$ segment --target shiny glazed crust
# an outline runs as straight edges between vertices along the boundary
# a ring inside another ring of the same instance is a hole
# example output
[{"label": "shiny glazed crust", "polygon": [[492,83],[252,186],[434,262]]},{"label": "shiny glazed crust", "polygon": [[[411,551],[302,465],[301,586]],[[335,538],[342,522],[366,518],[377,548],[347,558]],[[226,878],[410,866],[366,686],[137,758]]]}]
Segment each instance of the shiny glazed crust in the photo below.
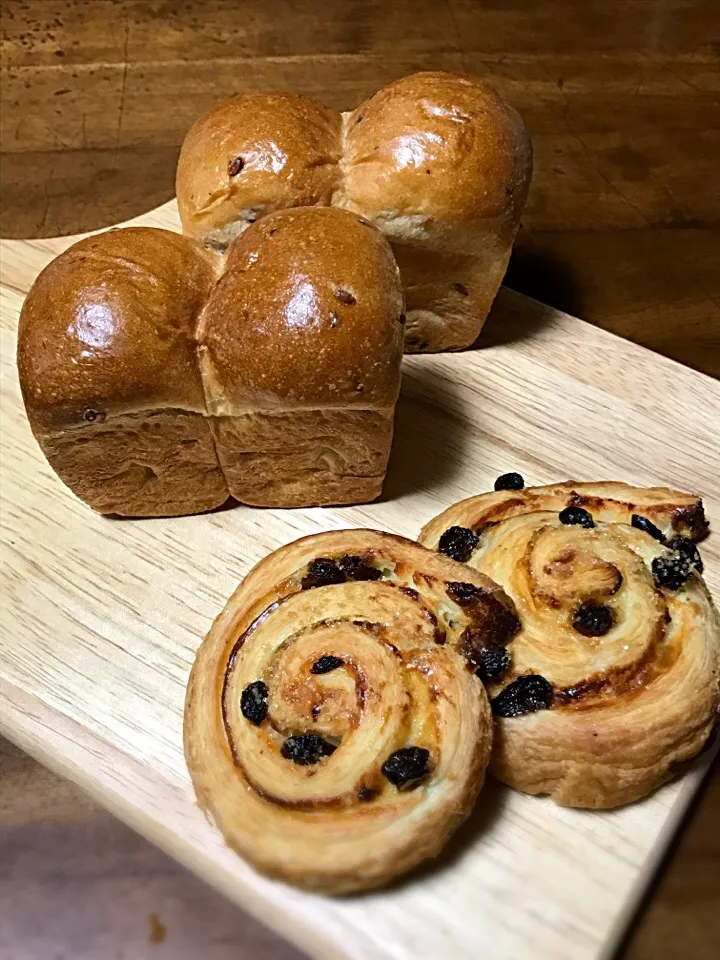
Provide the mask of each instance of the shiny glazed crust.
[{"label": "shiny glazed crust", "polygon": [[329,204],[338,179],[338,163],[341,152],[341,117],[336,112],[303,97],[277,93],[234,97],[216,106],[193,125],[183,143],[176,176],[178,204],[186,235],[223,248],[260,216],[289,207]]},{"label": "shiny glazed crust", "polygon": [[519,115],[483,80],[439,72],[422,72],[395,81],[344,117],[303,98],[275,94],[235,97],[201,117],[188,134],[179,159],[176,187],[183,228],[188,235],[219,248],[243,231],[251,221],[281,207],[302,204],[330,204],[349,209],[373,222],[390,239],[401,270],[407,303],[406,351],[413,353],[465,348],[477,338],[503,278],[529,187],[532,167],[531,141]]},{"label": "shiny glazed crust", "polygon": [[[198,651],[187,691],[184,732],[186,759],[199,802],[232,847],[263,872],[304,887],[333,894],[376,887],[439,852],[446,839],[469,812],[482,785],[491,746],[492,720],[485,690],[456,648],[457,638],[470,622],[480,629],[493,629],[492,617],[457,605],[447,593],[447,584],[462,576],[475,588],[485,606],[512,617],[512,605],[496,585],[482,575],[398,537],[363,529],[314,535],[281,548],[259,563],[238,587]],[[399,790],[379,769],[391,754],[410,745],[429,750],[429,774],[413,789]],[[382,573],[380,579],[354,579],[313,587],[305,579],[313,560],[351,557]],[[332,754],[308,765],[297,765],[280,754],[286,736],[312,732],[339,744]],[[260,679],[267,685],[267,717],[255,725],[241,713],[241,691]],[[342,659],[341,666],[319,676],[311,672],[314,663],[326,655]]]},{"label": "shiny glazed crust", "polygon": [[377,497],[381,491],[391,444],[402,357],[402,295],[398,271],[388,244],[377,230],[346,211],[308,207],[270,215],[236,241],[224,259],[185,236],[142,227],[116,230],[80,241],[56,258],[37,278],[22,308],[18,343],[18,367],[25,406],[33,432],[51,465],[72,491],[98,511],[131,516],[181,515],[214,508],[232,496],[245,503],[278,507],[363,502]]},{"label": "shiny glazed crust", "polygon": [[[419,542],[436,550],[443,532],[454,525],[469,528],[480,538],[467,563],[499,582],[515,602],[523,629],[509,642],[510,669],[488,689],[494,698],[518,676],[537,673],[553,684],[554,698],[550,708],[515,716],[496,717],[496,739],[491,769],[498,778],[524,792],[549,795],[561,805],[607,809],[639,799],[673,776],[704,747],[715,727],[719,701],[720,621],[702,577],[695,569],[679,590],[657,585],[650,568],[655,557],[670,557],[671,551],[648,533],[631,525],[632,514],[646,517],[668,537],[680,535],[697,540],[708,530],[699,497],[664,488],[635,488],[622,483],[566,483],[523,490],[488,493],[457,503],[425,526]],[[588,601],[610,608],[615,622],[606,634],[588,638],[573,628],[574,611]],[[594,528],[562,524],[557,514],[567,507],[581,507],[593,515]]]}]

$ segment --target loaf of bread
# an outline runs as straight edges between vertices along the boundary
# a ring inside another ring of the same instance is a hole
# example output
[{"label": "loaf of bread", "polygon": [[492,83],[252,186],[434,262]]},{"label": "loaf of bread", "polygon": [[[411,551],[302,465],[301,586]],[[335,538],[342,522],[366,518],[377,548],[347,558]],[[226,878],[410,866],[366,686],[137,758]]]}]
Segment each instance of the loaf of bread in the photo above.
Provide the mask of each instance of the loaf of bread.
[{"label": "loaf of bread", "polygon": [[287,210],[265,218],[233,243],[224,259],[187,237],[154,228],[126,228],[81,240],[58,257],[39,275],[24,304],[19,330],[18,363],[22,391],[31,427],[51,466],[76,495],[100,512],[132,516],[180,515],[213,509],[232,496],[247,504],[282,507],[364,502],[380,494],[392,440],[394,409],[399,391],[404,316],[401,280],[389,245],[377,230],[347,211],[313,207]]},{"label": "loaf of bread", "polygon": [[348,209],[372,221],[391,241],[401,271],[407,305],[405,349],[414,353],[465,348],[477,339],[505,272],[530,183],[532,160],[530,139],[520,117],[491,87],[481,80],[438,72],[414,74],[390,84],[351,113],[342,115],[304,98],[285,94],[237,96],[214,108],[191,128],[183,145],[177,171],[177,198],[185,234],[220,250],[257,219],[281,208],[300,205],[330,205]]}]

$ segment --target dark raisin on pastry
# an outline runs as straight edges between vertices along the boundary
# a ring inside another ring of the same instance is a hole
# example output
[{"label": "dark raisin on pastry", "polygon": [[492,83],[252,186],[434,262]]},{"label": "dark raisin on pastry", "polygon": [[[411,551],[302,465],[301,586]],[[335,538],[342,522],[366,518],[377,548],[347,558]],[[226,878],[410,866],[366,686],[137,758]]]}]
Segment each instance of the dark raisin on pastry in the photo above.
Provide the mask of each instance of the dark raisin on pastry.
[{"label": "dark raisin on pastry", "polygon": [[575,630],[586,637],[598,637],[607,634],[614,625],[614,618],[613,611],[607,606],[589,601],[584,603],[574,612],[572,624]]},{"label": "dark raisin on pastry", "polygon": [[701,540],[707,535],[709,528],[709,523],[706,518],[702,501],[699,501],[691,507],[680,508],[674,512],[673,527],[677,529],[689,534],[693,540]]},{"label": "dark raisin on pastry", "polygon": [[520,676],[501,691],[491,702],[493,713],[497,716],[504,718],[511,718],[549,708],[553,701],[553,689],[551,684],[542,676],[532,674]]},{"label": "dark raisin on pastry", "polygon": [[595,525],[591,514],[583,508],[570,506],[566,508],[559,513],[560,522],[566,525],[579,525],[585,528],[593,528]]},{"label": "dark raisin on pastry", "polygon": [[338,668],[344,664],[344,660],[339,657],[331,655],[324,655],[314,662],[310,670],[311,674],[318,675],[328,673]]},{"label": "dark raisin on pastry", "polygon": [[666,556],[657,557],[653,559],[651,567],[654,579],[657,586],[673,590],[679,590],[691,575],[691,565],[687,557],[679,553],[673,553]]},{"label": "dark raisin on pastry", "polygon": [[481,668],[486,649],[503,648],[521,628],[521,623],[515,611],[507,607],[491,594],[481,593],[475,604],[475,610],[470,610],[471,623],[463,632],[458,641],[458,650],[473,670]]},{"label": "dark raisin on pastry", "polygon": [[419,593],[416,589],[409,587],[401,586],[397,589],[406,596],[415,601],[419,599]]},{"label": "dark raisin on pastry", "polygon": [[398,750],[391,754],[382,766],[381,771],[386,778],[399,790],[409,790],[417,786],[428,774],[429,750],[413,746]]},{"label": "dark raisin on pastry", "polygon": [[668,548],[684,556],[696,569],[698,573],[702,573],[704,569],[704,565],[698,549],[694,542],[688,538],[680,535],[676,535],[670,540],[666,544]]},{"label": "dark raisin on pastry", "polygon": [[267,706],[268,690],[266,684],[262,681],[255,681],[247,686],[243,691],[241,695],[241,711],[243,715],[247,720],[255,725],[260,725],[265,719],[267,715]]},{"label": "dark raisin on pastry", "polygon": [[283,757],[299,765],[310,765],[318,763],[323,757],[330,756],[337,747],[316,734],[300,734],[286,738],[280,751]]},{"label": "dark raisin on pastry", "polygon": [[231,159],[228,165],[228,170],[229,176],[233,177],[240,173],[244,166],[244,159],[240,156],[234,157],[236,158]]},{"label": "dark raisin on pastry", "polygon": [[512,472],[499,476],[496,480],[494,486],[494,491],[511,490],[523,490],[525,485],[523,476],[516,472]]},{"label": "dark raisin on pastry", "polygon": [[336,561],[328,558],[317,558],[308,565],[307,571],[301,582],[302,589],[305,590],[327,585],[343,583],[346,581],[346,577],[342,570],[338,566]]},{"label": "dark raisin on pastry", "polygon": [[482,595],[483,591],[472,584],[464,582],[446,582],[446,593],[456,602],[462,606],[469,605],[475,602]]},{"label": "dark raisin on pastry", "polygon": [[510,664],[510,655],[507,649],[501,646],[491,646],[479,650],[476,655],[478,664],[477,668],[475,672],[479,679],[485,683],[498,678],[506,671]]},{"label": "dark raisin on pastry", "polygon": [[349,580],[358,581],[372,581],[380,579],[382,575],[380,570],[367,563],[362,557],[354,555],[347,555],[340,558],[337,562],[338,566]]},{"label": "dark raisin on pastry", "polygon": [[641,515],[633,514],[631,518],[631,525],[635,528],[645,532],[661,543],[665,543],[666,537],[660,529],[647,518]]},{"label": "dark raisin on pastry", "polygon": [[462,562],[469,560],[480,539],[473,531],[468,528],[457,526],[452,526],[441,535],[439,542],[439,551],[452,559]]},{"label": "dark raisin on pastry", "polygon": [[106,413],[89,409],[84,411],[83,416],[83,420],[86,422],[103,422],[106,418]]}]

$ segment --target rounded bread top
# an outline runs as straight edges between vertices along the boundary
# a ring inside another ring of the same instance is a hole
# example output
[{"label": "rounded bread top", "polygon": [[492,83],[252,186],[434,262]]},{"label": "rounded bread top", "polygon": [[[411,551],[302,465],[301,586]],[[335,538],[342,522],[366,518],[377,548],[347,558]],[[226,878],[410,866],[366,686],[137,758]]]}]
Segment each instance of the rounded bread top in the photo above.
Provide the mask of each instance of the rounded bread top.
[{"label": "rounded bread top", "polygon": [[338,164],[341,150],[341,117],[337,112],[303,97],[280,93],[235,96],[215,107],[198,120],[187,134],[180,153],[176,178],[177,199],[185,234],[202,239],[238,220],[249,222],[272,211],[292,206],[329,204],[339,176]]},{"label": "rounded bread top", "polygon": [[22,391],[31,423],[50,429],[66,429],[116,413],[126,413],[153,407],[170,407],[205,412],[204,394],[196,357],[195,326],[215,280],[215,256],[184,236],[155,228],[125,228],[82,239],[56,258],[39,275],[28,294],[21,313],[18,344],[18,364]]},{"label": "rounded bread top", "polygon": [[260,220],[233,242],[226,256],[225,271],[211,297],[203,317],[199,337],[209,412],[233,416],[252,409],[291,406],[298,408],[346,407],[391,408],[398,396],[403,338],[403,298],[398,268],[386,239],[372,226],[349,212],[327,207],[306,207],[278,212]]},{"label": "rounded bread top", "polygon": [[531,141],[520,116],[483,80],[441,72],[416,73],[388,85],[356,109],[347,119],[344,158],[343,205],[390,229],[394,219],[413,217],[423,218],[425,227],[454,227],[472,228],[476,222],[506,216],[514,225],[527,196],[532,164]]}]

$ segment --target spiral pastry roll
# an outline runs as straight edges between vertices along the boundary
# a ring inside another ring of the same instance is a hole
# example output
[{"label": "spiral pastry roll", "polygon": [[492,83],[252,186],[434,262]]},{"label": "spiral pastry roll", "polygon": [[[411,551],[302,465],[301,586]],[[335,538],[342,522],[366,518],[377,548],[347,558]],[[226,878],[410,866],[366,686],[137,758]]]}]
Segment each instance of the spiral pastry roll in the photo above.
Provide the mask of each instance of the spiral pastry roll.
[{"label": "spiral pastry roll", "polygon": [[713,731],[719,703],[720,622],[702,577],[702,560],[695,544],[708,530],[699,498],[665,488],[636,489],[621,483],[565,483],[522,490],[523,479],[514,473],[498,479],[496,491],[459,502],[431,521],[421,533],[421,542],[467,563],[500,583],[515,602],[522,626],[503,650],[475,650],[478,668],[487,682],[497,726],[491,769],[499,779],[524,792],[550,794],[559,804],[606,809],[641,798],[667,780],[700,751]]},{"label": "spiral pastry roll", "polygon": [[190,677],[185,710],[185,754],[199,803],[223,833],[227,843],[265,873],[311,889],[339,893],[375,887],[438,852],[452,831],[468,814],[483,783],[491,747],[493,722],[486,691],[457,648],[461,636],[467,629],[501,644],[519,627],[512,604],[498,586],[478,572],[398,537],[362,529],[314,535],[283,547],[257,565],[237,589],[200,648]]}]

